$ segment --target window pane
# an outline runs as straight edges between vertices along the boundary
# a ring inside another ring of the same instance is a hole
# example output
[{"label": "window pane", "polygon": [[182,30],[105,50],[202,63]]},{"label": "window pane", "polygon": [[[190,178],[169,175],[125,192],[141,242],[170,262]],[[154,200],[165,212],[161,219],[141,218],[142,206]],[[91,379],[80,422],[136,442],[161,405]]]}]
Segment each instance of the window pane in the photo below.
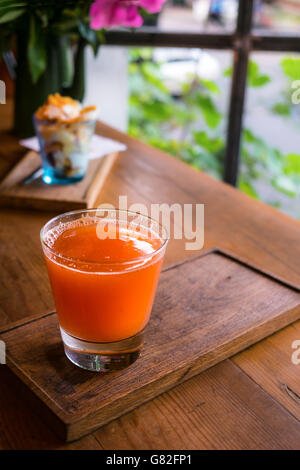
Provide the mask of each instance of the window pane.
[{"label": "window pane", "polygon": [[300,218],[300,203],[299,199],[300,183],[300,136],[299,132],[300,114],[300,55],[281,53],[260,52],[252,55],[249,67],[247,96],[244,120],[244,128],[242,144],[242,164],[239,183],[241,189],[258,198],[274,206],[296,218]]},{"label": "window pane", "polygon": [[231,52],[215,51],[208,51],[197,49],[157,48],[130,48],[129,53],[129,84],[130,88],[129,105],[129,133],[133,136],[138,138],[169,153],[195,167],[207,172],[218,179],[222,177],[226,125],[230,80],[225,72],[231,65]]},{"label": "window pane", "polygon": [[256,0],[255,4],[254,27],[259,28],[265,28],[273,32],[298,33],[300,24],[300,0]]},{"label": "window pane", "polygon": [[164,31],[198,32],[202,31],[209,32],[218,32],[231,31],[234,29],[236,21],[238,0],[168,0],[159,14],[146,20],[145,24],[149,26],[155,26],[160,30]]}]

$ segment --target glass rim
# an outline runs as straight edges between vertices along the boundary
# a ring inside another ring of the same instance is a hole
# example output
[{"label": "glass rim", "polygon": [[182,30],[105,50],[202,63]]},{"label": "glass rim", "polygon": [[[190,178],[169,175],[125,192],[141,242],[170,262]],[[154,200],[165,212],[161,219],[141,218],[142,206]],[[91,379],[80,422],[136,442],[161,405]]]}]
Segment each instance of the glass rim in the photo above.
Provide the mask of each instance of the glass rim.
[{"label": "glass rim", "polygon": [[[152,218],[143,214],[128,210],[115,208],[104,207],[102,208],[80,209],[67,212],[57,215],[46,222],[40,230],[40,239],[43,249],[44,247],[54,255],[61,259],[66,261],[83,263],[87,265],[108,267],[111,266],[127,266],[134,265],[138,263],[155,257],[166,248],[166,246],[169,240],[169,235],[167,230],[163,225]],[[146,254],[132,259],[133,260],[119,261],[106,261],[84,260],[80,258],[64,255],[52,247],[45,241],[44,232],[48,225],[64,217],[80,214],[92,213],[98,211],[111,211],[115,213],[125,213],[134,216],[139,216],[155,224],[164,232],[164,236],[160,236],[157,238],[161,239],[162,243],[160,247],[151,253]],[[80,268],[71,268],[76,270],[80,271]]]}]

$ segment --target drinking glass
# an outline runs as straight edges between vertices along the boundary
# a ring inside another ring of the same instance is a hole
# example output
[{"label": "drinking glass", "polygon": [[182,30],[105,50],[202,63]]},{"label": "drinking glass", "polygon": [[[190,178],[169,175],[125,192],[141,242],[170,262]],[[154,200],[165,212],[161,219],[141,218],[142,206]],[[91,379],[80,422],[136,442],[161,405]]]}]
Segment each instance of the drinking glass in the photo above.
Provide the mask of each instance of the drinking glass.
[{"label": "drinking glass", "polygon": [[76,365],[85,369],[96,371],[108,371],[121,369],[131,364],[138,358],[142,347],[145,328],[148,323],[162,265],[168,239],[166,230],[157,222],[150,218],[137,213],[115,209],[90,209],[70,212],[58,216],[48,221],[41,231],[41,240],[55,303],[61,334],[66,356]]},{"label": "drinking glass", "polygon": [[91,140],[95,126],[95,120],[79,121],[69,123],[40,120],[34,117],[34,124],[40,147],[40,151],[43,169],[43,181],[48,184],[70,184],[78,182],[85,176],[89,161],[89,155]]}]

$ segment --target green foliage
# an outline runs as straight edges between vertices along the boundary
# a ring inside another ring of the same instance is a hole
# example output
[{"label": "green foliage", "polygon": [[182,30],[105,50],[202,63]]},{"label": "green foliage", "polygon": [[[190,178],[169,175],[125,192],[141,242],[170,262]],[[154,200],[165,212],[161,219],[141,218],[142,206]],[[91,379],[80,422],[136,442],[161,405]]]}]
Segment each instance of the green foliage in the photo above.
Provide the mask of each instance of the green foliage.
[{"label": "green foliage", "polygon": [[291,113],[290,105],[288,103],[282,102],[278,102],[272,107],[272,111],[276,114],[283,116],[289,116]]},{"label": "green foliage", "polygon": [[42,27],[39,21],[32,15],[30,19],[29,39],[28,46],[28,51],[27,49],[29,67],[32,77],[33,83],[36,83],[38,79],[44,72],[46,68],[46,57],[45,38],[42,32]]},{"label": "green foliage", "polygon": [[90,28],[88,23],[81,18],[77,18],[77,24],[78,30],[82,38],[84,38],[86,42],[90,45],[93,51],[95,56],[97,55],[101,42],[104,42],[104,36],[102,32],[101,31],[97,31]]},{"label": "green foliage", "polygon": [[219,86],[218,88],[217,84],[210,80],[199,79],[199,83],[205,87],[211,92],[215,94],[219,94],[220,93]]},{"label": "green foliage", "polygon": [[[68,2],[59,2],[55,0],[49,0],[45,1],[37,0],[28,0],[24,1],[10,0],[0,0],[0,60],[3,53],[11,47],[11,40],[15,34],[21,35],[27,43],[28,48],[27,53],[28,63],[33,83],[37,82],[41,75],[45,72],[47,64],[47,45],[54,37],[56,41],[63,36],[65,39],[65,47],[62,48],[66,64],[62,63],[63,71],[62,75],[63,79],[62,86],[67,86],[71,83],[73,70],[74,66],[75,56],[71,47],[70,38],[73,44],[81,39],[93,48],[95,56],[103,39],[103,33],[92,30],[89,25],[90,22],[88,13],[92,0],[68,0]],[[68,44],[69,50],[66,49]]]},{"label": "green foliage", "polygon": [[0,0],[0,24],[4,24],[15,20],[21,16],[25,11],[25,9],[27,2],[23,2],[11,0]]},{"label": "green foliage", "polygon": [[57,49],[59,68],[61,75],[61,85],[64,89],[72,86],[74,76],[74,72],[75,66],[71,49],[71,42],[69,36],[62,36],[60,39],[60,45]]},{"label": "green foliage", "polygon": [[284,166],[284,170],[285,174],[289,175],[293,175],[299,179],[300,177],[300,155],[298,154],[291,153],[286,156],[286,162]]},{"label": "green foliage", "polygon": [[214,103],[210,96],[205,95],[205,94],[201,91],[194,96],[195,104],[198,106],[202,113],[207,125],[211,128],[215,128],[219,125],[221,118],[221,116]]},{"label": "green foliage", "polygon": [[259,199],[258,195],[256,191],[252,185],[246,180],[240,177],[238,186],[240,190],[249,196],[255,199]]},{"label": "green foliage", "polygon": [[264,74],[261,74],[259,70],[258,64],[251,60],[250,59],[248,66],[247,76],[248,80],[248,86],[255,87],[260,87],[265,85],[271,81],[269,80],[271,80],[269,76]]},{"label": "green foliage", "polygon": [[[163,80],[160,63],[153,61],[152,57],[153,51],[147,47],[140,49],[131,49],[130,56],[129,72],[130,78],[130,96],[129,100],[130,108],[129,130],[130,134],[147,142],[182,159],[194,167],[206,171],[212,175],[219,178],[221,173],[222,157],[224,145],[223,139],[219,135],[215,135],[215,130],[220,124],[222,116],[216,105],[215,97],[219,92],[217,85],[209,80],[202,80],[194,76],[181,85],[182,94],[180,99],[172,95]],[[198,120],[202,122],[203,129],[199,131]]]},{"label": "green foliage", "polygon": [[[199,79],[196,75],[185,78],[185,82],[180,84],[181,96],[177,93],[173,95],[163,78],[161,64],[153,60],[153,51],[148,48],[135,48],[130,51],[129,77],[130,81],[130,110],[129,133],[181,159],[195,168],[205,171],[217,178],[221,179],[223,171],[223,159],[225,143],[224,134],[224,117],[218,107],[217,97],[219,93],[219,87],[213,81]],[[272,147],[246,127],[243,131],[241,152],[242,158],[238,187],[246,194],[256,199],[261,198],[255,182],[261,178],[268,180],[270,185],[278,191],[292,197],[297,196],[300,186],[300,155],[296,154],[285,155],[277,149]],[[270,77],[262,73],[255,61],[250,61],[248,72],[248,86],[257,87],[262,87],[270,83]],[[276,103],[276,112],[286,116],[290,112],[285,103]],[[289,63],[289,73],[293,74],[296,66]],[[279,207],[278,201],[271,201],[272,206]],[[229,76],[232,69],[227,69],[223,75]]]},{"label": "green foliage", "polygon": [[211,153],[217,153],[217,152],[222,150],[224,144],[222,139],[219,137],[213,138],[209,138],[209,137],[205,131],[194,131],[193,135],[194,135],[195,142],[202,147],[202,148]]},{"label": "green foliage", "polygon": [[0,18],[0,24],[6,23],[16,19],[24,13],[26,11],[23,9],[18,9],[14,11],[6,11],[6,12],[2,10],[2,14]]},{"label": "green foliage", "polygon": [[282,70],[285,75],[292,81],[295,80],[300,79],[300,59],[296,58],[289,57],[282,59],[281,64]]},{"label": "green foliage", "polygon": [[281,116],[286,117],[291,117],[294,106],[292,102],[291,95],[293,92],[293,84],[296,80],[300,81],[300,58],[286,57],[281,60],[280,64],[281,70],[285,77],[286,77],[287,85],[286,89],[281,92],[282,100],[276,103],[272,108],[272,112]]},{"label": "green foliage", "polygon": [[[261,87],[267,84],[271,81],[270,77],[268,75],[262,74],[260,72],[258,64],[252,60],[250,60],[248,66],[247,74],[248,86],[255,87]],[[231,76],[232,74],[232,67],[229,68],[224,71],[224,76]]]},{"label": "green foliage", "polygon": [[[283,172],[284,155],[277,149],[270,146],[262,139],[255,135],[248,129],[244,129],[243,133],[242,150],[242,164],[240,180],[240,188],[249,195],[256,194],[255,198],[259,198],[259,196],[254,188],[254,183],[256,179],[261,178],[267,179],[274,188],[280,190],[280,187],[277,183]],[[291,198],[295,196],[295,194],[290,193]]]},{"label": "green foliage", "polygon": [[285,156],[283,167],[283,174],[280,174],[278,178],[273,182],[274,186],[286,194],[292,197],[299,196],[300,194],[300,155],[298,154],[291,153]]}]

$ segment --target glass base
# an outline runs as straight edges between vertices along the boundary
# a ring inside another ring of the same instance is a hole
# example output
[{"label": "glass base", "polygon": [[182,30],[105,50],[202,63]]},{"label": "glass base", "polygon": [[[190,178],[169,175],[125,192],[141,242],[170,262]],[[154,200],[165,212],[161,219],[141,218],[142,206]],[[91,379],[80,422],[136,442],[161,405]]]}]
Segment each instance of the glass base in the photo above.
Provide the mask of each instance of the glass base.
[{"label": "glass base", "polygon": [[44,169],[43,175],[42,178],[44,182],[44,183],[49,184],[62,185],[73,184],[80,181],[84,178],[85,175],[73,176],[68,177],[68,176],[59,175],[52,170]]},{"label": "glass base", "polygon": [[142,348],[144,336],[144,330],[129,338],[115,342],[107,343],[102,343],[88,342],[74,337],[70,335],[64,330],[60,328],[62,338],[66,355],[71,362],[81,368],[92,371],[101,372],[107,372],[121,370],[127,367],[137,360],[140,354]]}]

